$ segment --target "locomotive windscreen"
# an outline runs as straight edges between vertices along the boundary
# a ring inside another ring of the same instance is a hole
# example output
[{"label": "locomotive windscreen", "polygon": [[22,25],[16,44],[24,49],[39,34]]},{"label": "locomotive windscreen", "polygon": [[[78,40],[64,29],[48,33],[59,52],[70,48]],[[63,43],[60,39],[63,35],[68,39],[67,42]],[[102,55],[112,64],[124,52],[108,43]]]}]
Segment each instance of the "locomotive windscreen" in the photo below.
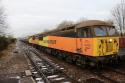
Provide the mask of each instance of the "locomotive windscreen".
[{"label": "locomotive windscreen", "polygon": [[115,28],[113,27],[109,27],[111,28],[107,28],[107,29],[109,36],[117,36],[117,32]]},{"label": "locomotive windscreen", "polygon": [[94,30],[96,36],[116,36],[117,34],[116,29],[114,27],[102,26],[98,26],[100,27],[95,27]]},{"label": "locomotive windscreen", "polygon": [[101,26],[94,28],[95,35],[98,36],[107,36],[107,31],[105,27]]}]

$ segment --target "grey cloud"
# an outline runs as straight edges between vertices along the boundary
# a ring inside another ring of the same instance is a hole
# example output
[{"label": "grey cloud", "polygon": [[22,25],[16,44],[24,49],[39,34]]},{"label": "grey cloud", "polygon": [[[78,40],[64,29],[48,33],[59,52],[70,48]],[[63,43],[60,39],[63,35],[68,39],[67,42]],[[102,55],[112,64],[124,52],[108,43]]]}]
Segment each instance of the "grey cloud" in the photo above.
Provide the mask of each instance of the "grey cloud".
[{"label": "grey cloud", "polygon": [[16,37],[24,35],[22,34],[27,34],[36,33],[41,31],[41,32],[46,28],[51,29],[55,27],[55,25],[64,20],[71,20],[76,21],[81,18],[84,17],[88,18],[89,19],[102,19],[100,20],[107,19],[110,15],[110,11],[114,5],[118,3],[121,0],[3,0],[3,4],[6,10],[6,12],[8,16],[8,21],[11,27],[11,32],[13,32]]}]

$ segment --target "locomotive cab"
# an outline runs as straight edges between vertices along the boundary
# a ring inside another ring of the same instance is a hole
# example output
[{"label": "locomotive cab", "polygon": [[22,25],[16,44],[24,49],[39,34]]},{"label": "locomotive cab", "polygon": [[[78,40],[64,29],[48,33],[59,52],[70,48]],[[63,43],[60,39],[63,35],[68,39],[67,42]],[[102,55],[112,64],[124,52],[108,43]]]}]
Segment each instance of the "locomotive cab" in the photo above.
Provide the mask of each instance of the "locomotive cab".
[{"label": "locomotive cab", "polygon": [[95,55],[99,56],[103,56],[114,55],[112,56],[117,55],[119,47],[119,46],[118,42],[119,44],[118,36],[116,32],[116,31],[115,27],[111,26],[96,26],[93,28],[94,32],[94,39],[96,42],[96,46],[95,46],[97,49],[95,53]]},{"label": "locomotive cab", "polygon": [[85,22],[76,27],[77,31],[78,34],[76,35],[78,36],[77,41],[77,53],[79,53],[83,55],[85,55],[91,58],[98,59],[102,61],[103,60],[107,59],[106,57],[110,57],[108,59],[113,59],[111,58],[117,57],[117,55],[119,48],[119,39],[114,26],[110,25],[109,24],[102,21],[90,21],[92,22],[88,21],[90,22]]}]

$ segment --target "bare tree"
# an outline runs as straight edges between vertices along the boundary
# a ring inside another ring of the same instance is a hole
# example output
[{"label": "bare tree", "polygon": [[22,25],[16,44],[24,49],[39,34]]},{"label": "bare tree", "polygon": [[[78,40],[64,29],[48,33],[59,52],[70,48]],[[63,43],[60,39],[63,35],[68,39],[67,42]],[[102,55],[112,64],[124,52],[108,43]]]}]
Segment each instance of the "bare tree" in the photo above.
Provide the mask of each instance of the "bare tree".
[{"label": "bare tree", "polygon": [[47,32],[51,30],[48,29],[44,29],[43,32]]},{"label": "bare tree", "polygon": [[80,23],[86,21],[88,19],[84,17],[80,18],[76,23]]},{"label": "bare tree", "polygon": [[75,23],[72,21],[64,21],[60,23],[57,27],[57,29],[61,29],[67,26],[72,25]]},{"label": "bare tree", "polygon": [[107,20],[104,21],[110,24],[113,25],[114,25],[114,21],[111,19],[109,19]]},{"label": "bare tree", "polygon": [[118,30],[120,31],[122,37],[125,33],[125,2],[122,0],[121,3],[116,5],[116,8],[115,6],[111,12],[114,20],[114,22],[116,25]]},{"label": "bare tree", "polygon": [[6,19],[6,15],[4,10],[5,10],[3,6],[2,7],[2,3],[1,0],[0,1],[0,35],[5,35],[7,33],[5,32],[8,26]]}]

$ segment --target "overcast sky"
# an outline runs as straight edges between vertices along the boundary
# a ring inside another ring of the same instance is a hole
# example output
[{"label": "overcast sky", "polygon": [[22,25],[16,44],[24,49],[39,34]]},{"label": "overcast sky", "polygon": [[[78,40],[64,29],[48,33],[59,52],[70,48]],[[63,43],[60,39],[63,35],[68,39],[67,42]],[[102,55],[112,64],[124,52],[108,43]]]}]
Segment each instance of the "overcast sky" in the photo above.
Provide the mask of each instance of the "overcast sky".
[{"label": "overcast sky", "polygon": [[115,5],[121,1],[122,0],[4,0],[2,1],[4,8],[5,6],[5,10],[8,17],[7,16],[8,24],[9,24],[11,28],[10,32],[11,32],[17,37],[18,37],[30,34],[41,32],[44,30],[48,29],[52,29],[53,28],[62,21],[67,20],[77,21],[78,20],[81,18],[94,19],[105,20],[111,17],[110,11]]}]

